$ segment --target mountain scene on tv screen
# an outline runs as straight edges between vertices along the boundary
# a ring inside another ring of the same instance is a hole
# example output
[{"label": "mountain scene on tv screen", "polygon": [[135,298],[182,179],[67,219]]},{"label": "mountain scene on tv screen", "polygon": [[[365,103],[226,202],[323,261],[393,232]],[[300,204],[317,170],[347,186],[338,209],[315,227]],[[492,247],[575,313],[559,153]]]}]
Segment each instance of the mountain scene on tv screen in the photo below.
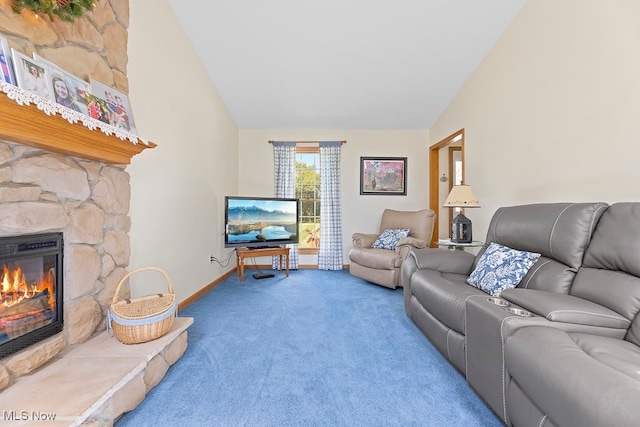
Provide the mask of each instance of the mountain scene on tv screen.
[{"label": "mountain scene on tv screen", "polygon": [[277,209],[271,210],[256,206],[237,206],[228,208],[228,233],[230,242],[234,242],[287,240],[297,233],[296,213],[287,212]]}]

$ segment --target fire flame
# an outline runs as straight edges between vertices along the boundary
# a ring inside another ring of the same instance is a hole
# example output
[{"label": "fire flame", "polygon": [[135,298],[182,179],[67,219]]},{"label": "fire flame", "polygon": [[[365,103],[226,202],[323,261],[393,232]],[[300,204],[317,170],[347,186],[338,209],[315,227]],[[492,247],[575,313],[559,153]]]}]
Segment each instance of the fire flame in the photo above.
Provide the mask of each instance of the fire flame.
[{"label": "fire flame", "polygon": [[18,267],[10,271],[6,263],[3,267],[3,272],[0,284],[1,291],[0,298],[2,306],[8,307],[18,303],[26,299],[32,298],[48,290],[49,300],[49,304],[53,310],[55,303],[54,289],[55,283],[55,277],[53,271],[50,270],[42,274],[38,282],[29,284],[26,279],[20,267]]}]

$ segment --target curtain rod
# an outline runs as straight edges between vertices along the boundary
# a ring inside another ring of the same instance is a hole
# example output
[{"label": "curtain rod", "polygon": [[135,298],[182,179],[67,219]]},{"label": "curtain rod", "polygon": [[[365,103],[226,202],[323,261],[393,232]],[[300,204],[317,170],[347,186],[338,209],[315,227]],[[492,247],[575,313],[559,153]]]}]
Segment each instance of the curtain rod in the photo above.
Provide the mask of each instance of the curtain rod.
[{"label": "curtain rod", "polygon": [[[317,144],[322,141],[292,141],[290,142],[294,142],[298,144]],[[341,140],[343,141],[340,141],[342,145],[346,144],[348,142],[345,140]],[[275,141],[272,140],[268,141],[269,144],[273,144],[274,142]]]}]

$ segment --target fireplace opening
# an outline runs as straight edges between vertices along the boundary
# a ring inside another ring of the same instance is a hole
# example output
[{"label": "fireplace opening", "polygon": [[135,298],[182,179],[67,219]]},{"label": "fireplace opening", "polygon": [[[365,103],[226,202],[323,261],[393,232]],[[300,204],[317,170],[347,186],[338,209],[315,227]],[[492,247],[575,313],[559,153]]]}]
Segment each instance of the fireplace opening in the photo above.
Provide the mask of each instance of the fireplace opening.
[{"label": "fireplace opening", "polygon": [[27,235],[0,238],[0,358],[23,349],[62,331],[63,323],[63,301],[62,297],[63,267],[63,233],[45,233],[47,234]]}]

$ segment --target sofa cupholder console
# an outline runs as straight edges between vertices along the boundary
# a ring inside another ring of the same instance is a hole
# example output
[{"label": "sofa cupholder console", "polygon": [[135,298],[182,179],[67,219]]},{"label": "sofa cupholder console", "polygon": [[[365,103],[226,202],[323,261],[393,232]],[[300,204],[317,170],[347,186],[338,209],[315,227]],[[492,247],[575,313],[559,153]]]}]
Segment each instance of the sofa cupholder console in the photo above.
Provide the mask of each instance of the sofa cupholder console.
[{"label": "sofa cupholder console", "polygon": [[534,317],[533,313],[530,312],[526,310],[512,307],[509,307],[504,310],[512,314],[523,317]]},{"label": "sofa cupholder console", "polygon": [[510,306],[510,303],[507,301],[503,299],[494,297],[489,297],[491,298],[487,298],[486,300],[491,303],[499,306],[506,307]]},{"label": "sofa cupholder console", "polygon": [[472,297],[467,300],[466,307],[466,329],[467,333],[466,348],[466,378],[470,385],[480,393],[492,409],[502,417],[506,418],[503,394],[503,334],[506,327],[505,322],[531,322],[533,318],[543,319],[524,309],[516,306],[503,298],[493,297]]}]

